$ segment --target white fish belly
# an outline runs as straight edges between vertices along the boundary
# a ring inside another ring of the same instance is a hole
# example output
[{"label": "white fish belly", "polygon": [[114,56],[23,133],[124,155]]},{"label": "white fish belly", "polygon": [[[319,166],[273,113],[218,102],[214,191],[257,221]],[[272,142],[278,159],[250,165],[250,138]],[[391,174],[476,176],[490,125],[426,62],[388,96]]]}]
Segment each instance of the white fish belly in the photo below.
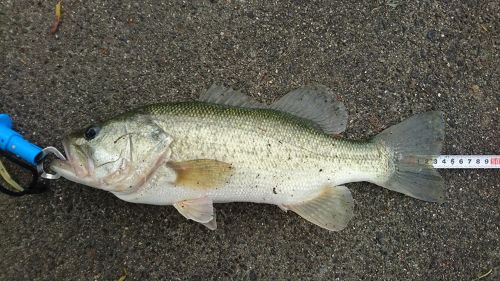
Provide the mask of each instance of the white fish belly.
[{"label": "white fish belly", "polygon": [[241,202],[248,202],[284,205],[302,200],[326,185],[336,186],[349,182],[373,179],[377,177],[377,172],[369,170],[355,171],[319,161],[309,161],[308,165],[298,166],[299,168],[289,171],[278,169],[251,169],[247,163],[233,163],[234,172],[226,184],[213,188],[193,188],[174,185],[176,176],[174,171],[167,167],[161,167],[153,176],[143,188],[132,194],[115,194],[120,198],[129,202],[160,205],[171,205],[177,202],[206,196],[212,199],[214,203]]},{"label": "white fish belly", "polygon": [[271,171],[260,171],[240,169],[236,166],[233,174],[227,183],[222,186],[207,189],[176,186],[175,181],[176,176],[175,172],[166,167],[162,167],[147,183],[144,187],[134,193],[128,194],[114,193],[120,198],[129,202],[160,205],[170,205],[180,201],[208,196],[215,203],[240,202],[249,202],[273,204],[279,205],[294,201],[298,198],[305,196],[326,182],[322,178],[310,177],[310,173],[304,174],[296,174],[296,176],[292,177]]}]

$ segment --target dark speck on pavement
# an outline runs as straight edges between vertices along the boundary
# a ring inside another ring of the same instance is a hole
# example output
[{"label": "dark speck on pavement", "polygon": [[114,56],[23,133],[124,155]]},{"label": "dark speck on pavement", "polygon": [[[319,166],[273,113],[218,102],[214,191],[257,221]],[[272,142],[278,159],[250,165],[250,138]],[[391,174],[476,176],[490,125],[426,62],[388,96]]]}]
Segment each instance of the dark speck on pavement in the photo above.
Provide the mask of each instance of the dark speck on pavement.
[{"label": "dark speck on pavement", "polygon": [[[41,146],[60,145],[63,136],[71,131],[145,104],[194,99],[214,82],[220,82],[249,94],[261,101],[271,102],[300,85],[317,82],[331,87],[347,106],[350,122],[343,137],[364,139],[414,114],[430,110],[443,110],[447,124],[444,154],[499,154],[499,2],[494,0],[474,1],[384,1],[248,1],[226,0],[204,1],[62,1],[62,25],[56,34],[50,34],[56,1],[3,0],[0,4],[0,112],[11,114],[18,130]],[[44,194],[15,198],[0,195],[0,280],[117,280],[126,269],[128,280],[472,280],[492,270],[483,280],[498,280],[500,274],[499,219],[499,173],[493,170],[442,170],[447,187],[446,202],[442,204],[427,203],[365,183],[348,184],[355,199],[355,216],[347,228],[340,232],[329,232],[313,225],[290,212],[285,213],[275,206],[244,203],[218,204],[218,228],[215,232],[182,217],[173,208],[125,203],[106,192],[62,180],[51,182],[50,190]]]}]

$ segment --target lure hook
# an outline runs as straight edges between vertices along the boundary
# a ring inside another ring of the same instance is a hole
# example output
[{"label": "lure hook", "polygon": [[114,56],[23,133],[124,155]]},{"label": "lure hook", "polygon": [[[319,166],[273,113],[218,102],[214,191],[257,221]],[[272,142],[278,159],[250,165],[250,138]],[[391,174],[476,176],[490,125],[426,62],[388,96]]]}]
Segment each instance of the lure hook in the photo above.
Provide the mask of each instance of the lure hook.
[{"label": "lure hook", "polygon": [[53,174],[52,173],[48,173],[44,170],[43,161],[47,156],[52,154],[53,155],[59,159],[65,161],[66,157],[56,148],[51,146],[44,148],[37,158],[40,157],[37,160],[38,163],[36,167],[38,172],[42,178],[52,180],[61,178],[59,177],[61,176],[57,173]]}]

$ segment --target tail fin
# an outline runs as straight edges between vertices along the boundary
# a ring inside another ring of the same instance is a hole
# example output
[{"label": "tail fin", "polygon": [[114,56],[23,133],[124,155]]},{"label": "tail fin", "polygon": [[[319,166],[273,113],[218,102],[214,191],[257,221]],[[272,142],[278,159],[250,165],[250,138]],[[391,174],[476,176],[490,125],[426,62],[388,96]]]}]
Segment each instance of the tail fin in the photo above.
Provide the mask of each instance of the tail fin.
[{"label": "tail fin", "polygon": [[435,202],[442,202],[444,198],[444,183],[442,178],[432,165],[430,159],[440,154],[444,137],[444,124],[443,113],[438,111],[433,111],[416,115],[404,121],[385,130],[375,137],[374,141],[385,145],[393,160],[393,173],[388,177],[386,181],[378,184],[388,189],[402,193],[412,197],[426,201]]}]

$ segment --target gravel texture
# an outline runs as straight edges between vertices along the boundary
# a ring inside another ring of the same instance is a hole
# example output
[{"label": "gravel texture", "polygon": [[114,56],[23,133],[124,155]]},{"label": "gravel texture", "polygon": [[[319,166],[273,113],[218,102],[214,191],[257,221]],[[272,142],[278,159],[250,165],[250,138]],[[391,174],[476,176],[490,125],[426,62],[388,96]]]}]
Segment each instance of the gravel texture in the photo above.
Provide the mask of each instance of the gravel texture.
[{"label": "gravel texture", "polygon": [[[1,0],[0,8],[0,111],[12,114],[18,131],[42,146],[60,145],[62,137],[71,131],[141,105],[168,101],[193,100],[215,81],[240,89],[261,101],[272,102],[292,89],[308,83],[321,83],[334,89],[348,107],[350,123],[343,137],[364,139],[416,113],[432,110],[444,110],[447,124],[444,154],[496,154],[500,153],[499,132],[499,59],[500,3],[494,0],[474,1],[393,0],[363,1],[176,1],[160,4],[156,1],[63,1],[63,23],[56,35],[49,32],[54,16],[55,1]],[[243,203],[217,205],[219,229],[211,231],[182,217],[173,208],[132,204],[121,201],[108,193],[62,180],[51,182],[50,190],[44,194],[13,199],[0,194],[0,280],[116,280],[127,270],[127,280],[445,280],[472,280],[490,271],[482,280],[498,280],[500,273],[499,220],[499,173],[493,170],[442,170],[447,186],[446,202],[442,204],[425,203],[366,183],[348,184],[355,199],[355,217],[347,228],[340,232],[328,232],[274,206]]]}]

